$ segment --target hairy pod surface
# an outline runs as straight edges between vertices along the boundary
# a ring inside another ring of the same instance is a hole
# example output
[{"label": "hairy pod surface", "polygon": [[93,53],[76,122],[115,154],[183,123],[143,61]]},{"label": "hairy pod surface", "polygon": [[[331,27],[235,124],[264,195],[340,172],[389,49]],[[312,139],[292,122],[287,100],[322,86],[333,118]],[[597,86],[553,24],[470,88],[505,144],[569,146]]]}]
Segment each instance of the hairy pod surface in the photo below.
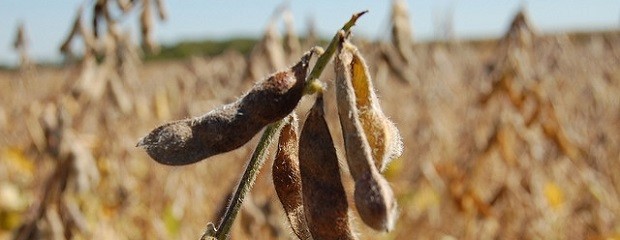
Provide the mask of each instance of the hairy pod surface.
[{"label": "hairy pod surface", "polygon": [[355,105],[359,114],[359,119],[365,135],[370,146],[372,155],[376,166],[380,172],[383,172],[391,160],[398,157],[402,154],[402,139],[395,125],[385,115],[380,107],[366,63],[356,47],[348,42],[344,42],[338,58],[341,61],[344,72],[342,78],[351,83],[353,90],[355,101]]},{"label": "hairy pod surface", "polygon": [[313,51],[304,54],[299,62],[288,70],[275,73],[257,84],[245,95],[236,101],[213,110],[200,117],[167,123],[154,129],[146,136],[140,140],[137,146],[144,148],[151,158],[160,163],[168,165],[184,165],[194,163],[215,155],[237,149],[246,143],[264,127],[269,124],[285,117],[296,107],[303,94],[304,84],[307,72],[308,64]]},{"label": "hairy pod surface", "polygon": [[365,173],[356,181],[354,193],[354,199],[356,206],[358,212],[366,224],[374,229],[388,232],[392,230],[398,215],[397,204],[391,188],[385,178],[376,171],[370,171],[372,172]]},{"label": "hairy pod surface", "polygon": [[299,153],[300,169],[302,182],[303,202],[307,223],[314,240],[331,239],[355,239],[349,224],[348,205],[344,189],[341,182],[337,154],[327,124],[324,118],[323,99],[320,93],[311,109],[305,122],[301,133],[299,145]]},{"label": "hairy pod surface", "polygon": [[373,159],[372,150],[363,128],[360,118],[360,114],[356,104],[355,91],[352,85],[351,78],[351,72],[352,52],[341,42],[338,55],[335,60],[336,80],[336,92],[338,112],[343,135],[344,142],[347,160],[351,174],[355,182],[354,200],[360,216],[364,223],[374,229],[382,231],[390,231],[398,215],[396,202],[392,191],[388,183],[379,172]]},{"label": "hairy pod surface", "polygon": [[296,114],[292,113],[285,124],[281,129],[275,158],[273,163],[272,170],[273,181],[277,195],[284,209],[292,229],[296,236],[302,240],[311,239],[311,235],[308,228],[303,207],[301,175],[299,165],[299,153],[298,120]]}]

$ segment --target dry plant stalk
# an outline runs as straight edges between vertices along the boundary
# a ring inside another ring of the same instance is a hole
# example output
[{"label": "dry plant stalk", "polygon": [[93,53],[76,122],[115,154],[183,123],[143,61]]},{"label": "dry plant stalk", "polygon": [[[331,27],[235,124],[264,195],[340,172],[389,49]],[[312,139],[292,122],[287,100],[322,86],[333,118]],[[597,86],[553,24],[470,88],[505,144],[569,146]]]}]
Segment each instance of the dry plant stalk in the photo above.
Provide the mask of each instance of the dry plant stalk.
[{"label": "dry plant stalk", "polygon": [[149,52],[155,53],[159,51],[159,47],[156,43],[153,37],[154,21],[152,11],[152,7],[151,0],[142,0],[143,7],[142,5],[142,11],[140,17],[140,23],[142,40],[143,44]]},{"label": "dry plant stalk", "polygon": [[302,187],[299,158],[298,120],[296,114],[292,113],[287,119],[285,124],[280,131],[278,146],[272,169],[273,182],[276,192],[286,214],[292,229],[296,236],[300,239],[311,239],[304,211],[302,197]]},{"label": "dry plant stalk", "polygon": [[134,0],[116,0],[117,4],[121,10],[125,13],[129,12],[134,6]]},{"label": "dry plant stalk", "polygon": [[393,3],[391,20],[392,22],[392,41],[398,52],[400,56],[405,62],[406,64],[410,63],[413,59],[412,36],[407,4],[405,0],[394,0]]},{"label": "dry plant stalk", "polygon": [[285,55],[281,40],[278,31],[277,21],[279,17],[286,8],[286,5],[282,5],[275,9],[271,17],[263,35],[259,43],[254,46],[248,58],[248,66],[244,78],[252,80],[265,75],[265,70],[282,69],[285,64]]},{"label": "dry plant stalk", "polygon": [[77,15],[71,30],[69,34],[61,45],[60,50],[61,53],[65,55],[72,55],[71,49],[70,48],[70,44],[77,34],[78,36],[81,26],[81,21],[83,9],[81,6],[78,10],[78,11]]},{"label": "dry plant stalk", "polygon": [[107,5],[107,0],[97,0],[94,7],[93,12],[92,23],[92,27],[95,38],[99,38],[99,27],[101,23],[102,19],[108,20],[109,19],[109,15]]},{"label": "dry plant stalk", "polygon": [[277,22],[274,18],[268,27],[262,42],[265,53],[267,57],[272,68],[276,69],[280,69],[285,65],[284,60],[285,62],[284,51],[281,39],[277,27]]},{"label": "dry plant stalk", "polygon": [[299,156],[303,197],[303,202],[307,223],[313,239],[356,239],[349,226],[348,205],[344,189],[341,182],[337,155],[324,115],[322,94],[318,93],[316,101],[309,113],[304,124],[299,142]]},{"label": "dry plant stalk", "polygon": [[[48,103],[39,116],[40,127],[44,134],[44,147],[41,151],[42,155],[47,155],[55,159],[55,168],[51,174],[46,177],[44,185],[40,190],[40,194],[30,206],[28,211],[24,216],[24,220],[19,228],[14,233],[14,240],[45,238],[45,225],[51,225],[56,226],[51,229],[52,235],[61,235],[70,240],[75,233],[88,234],[88,225],[76,202],[70,198],[63,197],[71,193],[85,192],[98,183],[100,176],[91,152],[78,138],[71,125],[71,115],[65,111],[63,107]],[[51,215],[57,216],[51,219]]]},{"label": "dry plant stalk", "polygon": [[22,23],[20,23],[17,28],[16,35],[14,42],[14,49],[18,51],[20,61],[19,64],[20,68],[24,68],[30,65],[30,60],[27,53],[28,51],[28,42],[25,29],[25,25]]},{"label": "dry plant stalk", "polygon": [[168,13],[163,0],[155,0],[155,5],[157,8],[158,12],[158,16],[160,20],[165,21],[168,17]]},{"label": "dry plant stalk", "polygon": [[544,100],[539,95],[538,100],[540,105],[537,107],[541,109],[541,114],[538,120],[540,123],[544,134],[549,138],[560,148],[563,153],[571,159],[574,160],[582,159],[584,155],[583,153],[584,151],[578,147],[569,139],[561,125],[559,120],[556,114],[552,103],[548,100]]},{"label": "dry plant stalk", "polygon": [[17,28],[16,35],[13,46],[16,49],[24,48],[27,44],[27,43],[24,24],[22,23],[20,23]]},{"label": "dry plant stalk", "polygon": [[517,46],[521,48],[528,48],[530,51],[538,35],[537,31],[529,19],[527,12],[525,8],[522,8],[515,16],[512,21],[509,29],[501,41],[502,41],[502,44],[507,44]]},{"label": "dry plant stalk", "polygon": [[410,71],[415,61],[415,57],[412,45],[412,30],[410,24],[407,3],[403,0],[392,0],[391,23],[391,45],[385,44],[380,45],[381,49],[381,57],[398,77],[402,80],[410,84],[416,80],[416,77],[414,73]]},{"label": "dry plant stalk", "polygon": [[315,20],[316,19],[308,17],[306,21],[306,28],[305,39],[303,43],[303,47],[305,48],[316,45],[316,44],[318,37]]},{"label": "dry plant stalk", "polygon": [[[500,60],[500,65],[496,71],[492,73],[493,81],[491,92],[483,96],[480,102],[485,104],[491,100],[493,95],[505,93],[509,98],[513,106],[520,110],[524,109],[524,102],[528,99],[532,99],[536,103],[532,115],[528,117],[521,113],[526,126],[530,127],[535,122],[540,123],[544,134],[556,144],[562,151],[566,155],[573,160],[582,158],[582,150],[574,145],[566,136],[557,119],[553,106],[549,100],[540,93],[539,83],[531,81],[534,75],[531,60],[534,59],[530,56],[534,49],[534,45],[538,38],[538,32],[529,20],[525,9],[521,9],[514,18],[509,29],[501,41],[500,50],[504,54]],[[505,155],[506,160],[513,161],[517,157]],[[511,146],[515,144],[503,144],[502,146]]]},{"label": "dry plant stalk", "polygon": [[292,59],[296,56],[301,52],[301,45],[298,37],[295,31],[294,23],[293,19],[293,15],[290,9],[286,9],[282,14],[283,20],[285,25],[284,42],[284,49],[286,53],[286,57],[287,61]]},{"label": "dry plant stalk", "polygon": [[[336,92],[339,118],[342,129],[348,165],[352,176],[355,181],[355,188],[354,197],[356,206],[363,221],[369,226],[377,230],[388,231],[392,229],[397,217],[397,205],[391,187],[379,172],[373,159],[372,148],[366,135],[362,122],[370,120],[361,117],[356,102],[356,90],[353,86],[351,72],[354,55],[354,47],[344,39],[344,34],[341,34],[341,40],[338,54],[335,61],[336,81]],[[374,120],[384,122],[386,118]],[[387,142],[383,144],[392,144]]]},{"label": "dry plant stalk", "polygon": [[302,96],[308,65],[312,51],[303,55],[299,62],[288,70],[275,73],[257,84],[244,96],[235,102],[222,106],[199,117],[167,123],[155,129],[139,141],[138,146],[143,147],[153,159],[163,164],[172,165],[180,165],[191,164],[214,155],[234,150],[245,144],[265,126],[283,118],[293,110]]},{"label": "dry plant stalk", "polygon": [[93,34],[86,26],[83,22],[82,17],[83,11],[83,7],[79,7],[72,28],[66,38],[64,42],[61,44],[60,51],[62,54],[71,56],[73,54],[71,50],[70,46],[73,41],[77,36],[81,36],[85,47],[85,58],[90,57],[92,53],[97,51],[97,46],[95,37]]}]

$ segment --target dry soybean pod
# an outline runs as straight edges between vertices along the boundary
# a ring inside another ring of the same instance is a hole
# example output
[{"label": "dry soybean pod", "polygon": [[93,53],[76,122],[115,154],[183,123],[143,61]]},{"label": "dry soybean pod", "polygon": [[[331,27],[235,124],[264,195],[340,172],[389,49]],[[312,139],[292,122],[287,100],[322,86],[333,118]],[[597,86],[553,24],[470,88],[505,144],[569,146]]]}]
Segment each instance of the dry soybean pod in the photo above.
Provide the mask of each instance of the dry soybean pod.
[{"label": "dry soybean pod", "polygon": [[347,160],[351,174],[355,182],[354,198],[357,209],[364,223],[376,230],[389,231],[393,228],[394,223],[397,216],[396,203],[393,193],[388,183],[378,171],[372,158],[371,149],[364,133],[359,117],[359,113],[356,107],[354,90],[351,84],[351,77],[350,64],[352,56],[349,51],[343,51],[344,35],[343,37],[335,60],[336,82],[336,91],[338,111],[343,134]]},{"label": "dry soybean pod", "polygon": [[278,146],[272,168],[272,173],[274,186],[279,199],[284,209],[292,229],[296,236],[301,240],[312,239],[307,225],[303,206],[302,193],[301,176],[299,166],[298,118],[294,112],[287,118],[287,121],[280,131]]},{"label": "dry soybean pod", "polygon": [[275,73],[257,84],[244,96],[235,102],[222,106],[199,117],[167,123],[154,129],[146,136],[140,140],[137,146],[143,147],[150,156],[159,163],[170,165],[184,165],[194,163],[209,157],[236,149],[245,144],[264,127],[287,116],[297,105],[302,96],[309,61],[312,54],[312,50],[303,55],[300,61],[288,70]]},{"label": "dry soybean pod", "polygon": [[317,240],[328,239],[355,239],[349,224],[347,199],[341,181],[337,156],[335,148],[326,122],[324,118],[323,101],[322,96],[319,92],[315,103],[308,115],[302,130],[299,142],[299,156],[303,197],[303,205],[308,226],[313,238]]},{"label": "dry soybean pod", "polygon": [[360,122],[370,146],[375,164],[380,172],[384,171],[391,160],[398,157],[402,154],[402,141],[399,133],[395,125],[385,115],[380,107],[366,63],[358,49],[347,41],[344,41],[341,55],[347,55],[347,57],[341,59],[344,66],[347,66],[351,76],[347,80],[350,82],[355,94],[355,102],[359,115]]}]

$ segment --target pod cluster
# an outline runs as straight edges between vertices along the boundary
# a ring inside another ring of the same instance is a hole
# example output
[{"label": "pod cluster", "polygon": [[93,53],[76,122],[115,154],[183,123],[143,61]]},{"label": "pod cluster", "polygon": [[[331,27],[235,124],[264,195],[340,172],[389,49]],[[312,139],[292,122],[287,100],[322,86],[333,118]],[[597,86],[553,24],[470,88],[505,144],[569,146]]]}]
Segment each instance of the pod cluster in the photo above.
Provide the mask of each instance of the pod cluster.
[{"label": "pod cluster", "polygon": [[[299,239],[357,239],[351,227],[348,202],[341,178],[338,156],[324,114],[324,104],[322,93],[318,93],[314,104],[307,116],[300,135],[295,131],[297,118],[293,117],[282,129],[272,171],[276,191],[286,213],[293,231]],[[335,60],[337,108],[344,141],[346,161],[355,184],[353,197],[360,219],[368,226],[379,231],[390,231],[394,227],[398,214],[396,201],[391,187],[381,173],[392,159],[399,157],[402,152],[402,141],[397,129],[381,110],[365,61],[357,49],[343,37]]]},{"label": "pod cluster", "polygon": [[[342,183],[342,177],[336,148],[325,118],[323,92],[318,92],[313,106],[307,114],[303,127],[299,131],[297,115],[293,112],[304,93],[309,61],[314,50],[302,55],[301,60],[288,70],[278,72],[259,82],[246,94],[235,102],[219,107],[199,117],[167,123],[154,129],[138,143],[157,162],[169,165],[182,165],[194,163],[215,155],[233,150],[245,144],[264,127],[277,121],[283,121],[272,169],[273,181],[277,195],[285,211],[293,233],[300,239],[356,239],[352,226],[346,193]],[[396,201],[392,189],[382,174],[391,160],[400,156],[402,152],[402,141],[396,126],[386,117],[381,108],[365,61],[356,47],[342,34],[334,64],[336,74],[335,87],[339,121],[342,130],[346,160],[350,174],[355,184],[353,198],[360,219],[368,226],[379,231],[390,231],[394,227],[398,214]]]}]

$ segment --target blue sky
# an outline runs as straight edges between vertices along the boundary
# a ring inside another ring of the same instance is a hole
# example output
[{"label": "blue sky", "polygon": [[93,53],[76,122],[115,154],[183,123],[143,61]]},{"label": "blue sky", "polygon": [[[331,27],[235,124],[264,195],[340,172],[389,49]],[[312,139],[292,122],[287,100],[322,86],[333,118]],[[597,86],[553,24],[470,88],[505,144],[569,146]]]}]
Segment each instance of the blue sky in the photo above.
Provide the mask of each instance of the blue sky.
[{"label": "blue sky", "polygon": [[[505,30],[511,19],[521,6],[525,5],[535,26],[544,32],[585,31],[589,30],[616,29],[620,28],[620,0],[539,0],[535,1],[511,0],[408,0],[414,34],[414,38],[419,41],[427,41],[437,36],[436,24],[438,18],[452,12],[454,28],[457,38],[480,38],[500,36]],[[284,0],[217,0],[169,0],[165,1],[170,17],[166,22],[157,23],[155,36],[162,44],[173,43],[180,40],[217,39],[239,36],[257,36],[261,34],[272,12]],[[16,25],[21,22],[25,24],[30,46],[29,55],[38,60],[53,60],[59,58],[58,47],[69,30],[77,8],[82,4],[90,5],[95,0],[0,0],[0,64],[14,65],[18,56],[12,48]],[[314,18],[319,33],[324,36],[330,36],[355,12],[367,9],[371,11],[360,20],[354,30],[354,34],[372,39],[387,39],[390,7],[392,1],[380,0],[298,1],[292,0],[288,2],[294,15],[298,33],[305,33],[308,18]],[[137,35],[137,13],[124,20],[124,27]]]}]

